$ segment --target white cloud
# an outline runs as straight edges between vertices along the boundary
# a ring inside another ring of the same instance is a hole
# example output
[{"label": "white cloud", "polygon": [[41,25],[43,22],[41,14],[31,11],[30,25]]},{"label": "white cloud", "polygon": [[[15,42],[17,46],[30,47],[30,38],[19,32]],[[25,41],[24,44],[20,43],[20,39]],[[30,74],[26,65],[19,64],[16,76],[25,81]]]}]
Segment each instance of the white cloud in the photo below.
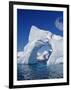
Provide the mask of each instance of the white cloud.
[{"label": "white cloud", "polygon": [[56,28],[60,30],[61,31],[63,31],[63,22],[59,20],[61,19],[59,18],[57,18],[55,22],[55,24]]}]

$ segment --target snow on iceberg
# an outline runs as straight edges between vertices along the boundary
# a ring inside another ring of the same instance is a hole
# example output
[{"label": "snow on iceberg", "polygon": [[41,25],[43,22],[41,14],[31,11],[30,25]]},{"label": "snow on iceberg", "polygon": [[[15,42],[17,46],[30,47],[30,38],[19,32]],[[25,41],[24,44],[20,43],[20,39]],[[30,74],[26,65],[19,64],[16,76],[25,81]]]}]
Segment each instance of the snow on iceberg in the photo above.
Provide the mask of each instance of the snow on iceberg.
[{"label": "snow on iceberg", "polygon": [[[62,62],[64,61],[59,57],[63,57],[63,37],[62,37],[58,35],[56,35],[50,32],[51,31],[46,31],[42,29],[37,28],[36,26],[32,26],[29,34],[29,37],[27,45],[25,46],[23,51],[21,52],[22,53],[18,52],[18,63],[29,64],[37,63],[38,60],[41,60],[39,61],[44,60],[44,62],[47,58],[47,63],[48,65],[52,64],[56,64],[57,61],[57,63],[60,62],[60,60],[62,60],[61,62]],[[42,47],[46,48],[42,50],[42,53],[39,53],[39,52]],[[37,53],[42,54],[40,56],[38,55],[37,57]],[[51,51],[51,55],[49,56],[49,51]],[[45,49],[47,53],[43,53],[45,52]],[[49,48],[48,46],[49,43]],[[49,57],[48,59],[48,55]]]}]

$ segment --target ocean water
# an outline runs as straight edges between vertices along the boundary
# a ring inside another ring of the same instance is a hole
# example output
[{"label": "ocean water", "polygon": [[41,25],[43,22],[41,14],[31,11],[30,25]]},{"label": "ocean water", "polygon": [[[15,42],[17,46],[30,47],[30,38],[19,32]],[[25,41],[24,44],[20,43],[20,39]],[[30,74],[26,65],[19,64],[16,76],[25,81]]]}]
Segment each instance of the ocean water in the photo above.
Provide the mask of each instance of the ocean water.
[{"label": "ocean water", "polygon": [[27,64],[17,64],[17,80],[32,80],[45,79],[52,79],[59,78],[63,78],[63,64],[62,63],[60,64],[56,64],[48,66],[47,65],[45,62],[39,62],[35,64],[29,64],[31,65]]}]

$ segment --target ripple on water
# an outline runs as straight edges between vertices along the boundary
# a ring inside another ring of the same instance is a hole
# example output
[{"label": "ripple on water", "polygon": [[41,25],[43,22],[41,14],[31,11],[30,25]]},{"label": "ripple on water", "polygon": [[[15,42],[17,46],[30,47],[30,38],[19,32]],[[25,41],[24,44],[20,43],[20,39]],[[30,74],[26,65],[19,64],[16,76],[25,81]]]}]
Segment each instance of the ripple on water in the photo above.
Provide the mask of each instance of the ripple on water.
[{"label": "ripple on water", "polygon": [[18,64],[17,67],[17,80],[30,80],[43,79],[48,79],[59,78],[63,78],[63,64],[58,64],[47,66],[47,64],[45,63],[39,63],[37,64],[30,64],[32,65],[24,64]]}]

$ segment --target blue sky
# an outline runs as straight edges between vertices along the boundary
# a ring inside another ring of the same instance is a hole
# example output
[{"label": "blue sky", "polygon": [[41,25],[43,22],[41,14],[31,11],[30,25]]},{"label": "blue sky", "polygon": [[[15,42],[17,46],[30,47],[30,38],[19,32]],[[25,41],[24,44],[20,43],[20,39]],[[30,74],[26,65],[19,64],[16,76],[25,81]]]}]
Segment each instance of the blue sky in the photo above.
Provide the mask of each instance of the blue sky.
[{"label": "blue sky", "polygon": [[59,30],[60,29],[56,27],[55,22],[58,18],[60,18],[60,22],[64,23],[63,22],[63,12],[59,11],[45,11],[35,10],[31,10],[17,9],[17,51],[22,51],[24,47],[27,43],[28,42],[28,38],[31,26],[34,25],[39,28],[41,29],[48,30],[55,34],[63,36],[63,31]]}]

